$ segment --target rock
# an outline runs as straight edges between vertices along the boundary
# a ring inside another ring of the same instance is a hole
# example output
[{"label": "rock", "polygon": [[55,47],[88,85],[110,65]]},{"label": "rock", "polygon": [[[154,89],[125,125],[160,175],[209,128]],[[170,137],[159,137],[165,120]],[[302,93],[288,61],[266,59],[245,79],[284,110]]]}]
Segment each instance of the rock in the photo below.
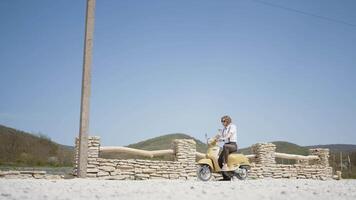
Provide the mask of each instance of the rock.
[{"label": "rock", "polygon": [[136,174],[135,177],[135,179],[141,180],[145,179],[149,179],[147,178],[151,177],[147,174]]},{"label": "rock", "polygon": [[158,170],[152,169],[142,169],[142,172],[145,173],[154,173]]},{"label": "rock", "polygon": [[59,175],[45,175],[45,179],[61,179],[61,176]]},{"label": "rock", "polygon": [[125,165],[119,165],[118,164],[117,169],[119,169],[123,171],[129,171],[134,170],[134,167]]},{"label": "rock", "polygon": [[136,173],[134,172],[127,171],[123,171],[119,174],[124,175],[133,175]]},{"label": "rock", "polygon": [[97,173],[87,173],[87,178],[96,178],[97,177]]},{"label": "rock", "polygon": [[170,174],[169,177],[171,179],[178,179],[179,177],[179,175],[177,174]]},{"label": "rock", "polygon": [[101,165],[99,166],[107,166],[116,167],[116,164],[115,163],[107,162],[103,162],[99,164]]},{"label": "rock", "polygon": [[97,173],[97,177],[109,176],[110,175],[109,172],[104,171],[100,171]]},{"label": "rock", "polygon": [[36,179],[45,179],[46,177],[46,175],[40,174],[35,174],[32,176]]},{"label": "rock", "polygon": [[107,177],[107,180],[125,180],[130,178],[130,176],[128,175],[113,175],[115,176],[111,176]]},{"label": "rock", "polygon": [[42,175],[46,174],[46,171],[20,171],[20,174],[32,174],[30,175],[34,174],[38,174]]},{"label": "rock", "polygon": [[100,166],[99,169],[107,172],[111,172],[115,170],[115,167],[111,166]]},{"label": "rock", "polygon": [[110,173],[111,176],[115,176],[121,174],[121,171],[116,169],[117,170],[115,170],[111,172]]},{"label": "rock", "polygon": [[139,174],[142,173],[142,169],[135,168],[137,169],[134,170],[135,174]]},{"label": "rock", "polygon": [[0,174],[0,176],[11,175],[18,175],[21,173],[18,171],[1,171]]},{"label": "rock", "polygon": [[97,168],[87,168],[87,173],[95,173],[99,172],[99,169]]},{"label": "rock", "polygon": [[8,193],[1,193],[1,196],[4,197],[10,197],[12,195]]},{"label": "rock", "polygon": [[30,174],[19,174],[17,175],[11,174],[7,175],[5,175],[5,178],[8,179],[27,179],[32,178],[34,177]]}]

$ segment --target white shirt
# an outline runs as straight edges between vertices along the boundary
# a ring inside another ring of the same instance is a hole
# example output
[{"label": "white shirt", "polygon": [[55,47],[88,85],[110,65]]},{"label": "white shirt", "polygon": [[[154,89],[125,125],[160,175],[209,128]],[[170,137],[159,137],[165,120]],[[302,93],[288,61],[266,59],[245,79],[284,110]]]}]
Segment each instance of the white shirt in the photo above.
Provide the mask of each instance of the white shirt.
[{"label": "white shirt", "polygon": [[237,142],[237,129],[236,125],[235,125],[231,123],[229,125],[222,130],[221,135],[222,138],[220,139],[225,139],[225,143],[233,142]]}]

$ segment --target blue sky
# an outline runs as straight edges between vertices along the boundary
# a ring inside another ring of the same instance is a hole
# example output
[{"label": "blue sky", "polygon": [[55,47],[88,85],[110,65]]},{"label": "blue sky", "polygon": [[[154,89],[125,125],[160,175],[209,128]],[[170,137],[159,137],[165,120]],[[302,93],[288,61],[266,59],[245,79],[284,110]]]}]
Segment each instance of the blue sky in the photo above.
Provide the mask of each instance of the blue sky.
[{"label": "blue sky", "polygon": [[[94,42],[90,128],[90,134],[102,136],[103,145],[125,145],[168,133],[186,133],[203,140],[204,134],[213,135],[221,125],[219,120],[222,115],[229,114],[238,126],[238,143],[243,147],[259,142],[282,140],[293,142],[302,145],[340,143],[356,144],[356,65],[356,26],[348,25],[270,6],[252,0],[216,1],[202,0],[188,1],[135,1],[97,0]],[[86,1],[4,0],[0,2],[0,95],[0,124],[35,133],[42,132],[61,144],[73,145],[74,137],[78,134],[85,11]],[[356,25],[356,2],[351,0],[265,0],[271,3],[346,22]]]}]

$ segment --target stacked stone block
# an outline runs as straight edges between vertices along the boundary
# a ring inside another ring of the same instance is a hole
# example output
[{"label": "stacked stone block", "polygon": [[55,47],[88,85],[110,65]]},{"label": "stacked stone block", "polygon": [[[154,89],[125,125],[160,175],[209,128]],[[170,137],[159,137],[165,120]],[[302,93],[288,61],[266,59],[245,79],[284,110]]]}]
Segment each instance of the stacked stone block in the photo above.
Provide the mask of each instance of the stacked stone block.
[{"label": "stacked stone block", "polygon": [[317,148],[314,149],[309,149],[309,154],[311,155],[315,155],[319,157],[321,159],[317,160],[314,160],[309,163],[314,164],[322,165],[326,167],[329,167],[329,149]]},{"label": "stacked stone block", "polygon": [[74,159],[73,161],[74,165],[73,172],[72,171],[73,175],[77,175],[79,156],[79,140],[76,136],[75,141],[74,155]]},{"label": "stacked stone block", "polygon": [[272,165],[276,163],[275,158],[275,153],[276,147],[274,144],[270,143],[258,143],[251,146],[253,147],[251,147],[253,154],[257,155],[256,156],[255,159],[255,163],[257,164],[268,165]]},{"label": "stacked stone block", "polygon": [[[88,156],[87,173],[87,177],[96,177],[96,173],[98,172],[97,165],[98,164],[97,160],[99,156],[100,144],[100,137],[96,136],[89,136],[88,139]],[[77,137],[75,140],[75,153],[74,157],[75,157],[74,163],[74,167],[73,174],[76,175],[77,175],[78,164],[79,156],[79,140]]]},{"label": "stacked stone block", "polygon": [[173,141],[175,156],[175,160],[181,164],[188,176],[187,178],[196,176],[196,142],[192,139],[177,139]]}]

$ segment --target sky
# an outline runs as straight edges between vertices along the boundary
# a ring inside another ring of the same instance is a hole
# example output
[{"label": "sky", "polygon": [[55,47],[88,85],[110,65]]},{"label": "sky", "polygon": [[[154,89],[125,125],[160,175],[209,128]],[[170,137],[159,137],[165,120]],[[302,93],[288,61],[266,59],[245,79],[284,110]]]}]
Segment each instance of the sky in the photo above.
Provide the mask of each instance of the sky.
[{"label": "sky", "polygon": [[[126,145],[168,133],[185,133],[204,141],[204,135],[212,136],[221,128],[220,117],[227,114],[238,127],[238,146],[245,147],[258,142],[287,141],[302,145],[341,143],[356,144],[356,11],[356,2],[352,0],[267,0],[263,1],[251,0],[183,0],[177,1],[157,0],[143,1],[121,0],[97,0],[96,4],[90,109],[90,135],[101,135],[102,145]],[[86,0],[63,0],[59,1],[37,0],[1,0],[0,8],[0,124],[37,134],[41,133],[62,144],[73,145],[79,130],[80,99],[83,59],[84,29]]]}]

